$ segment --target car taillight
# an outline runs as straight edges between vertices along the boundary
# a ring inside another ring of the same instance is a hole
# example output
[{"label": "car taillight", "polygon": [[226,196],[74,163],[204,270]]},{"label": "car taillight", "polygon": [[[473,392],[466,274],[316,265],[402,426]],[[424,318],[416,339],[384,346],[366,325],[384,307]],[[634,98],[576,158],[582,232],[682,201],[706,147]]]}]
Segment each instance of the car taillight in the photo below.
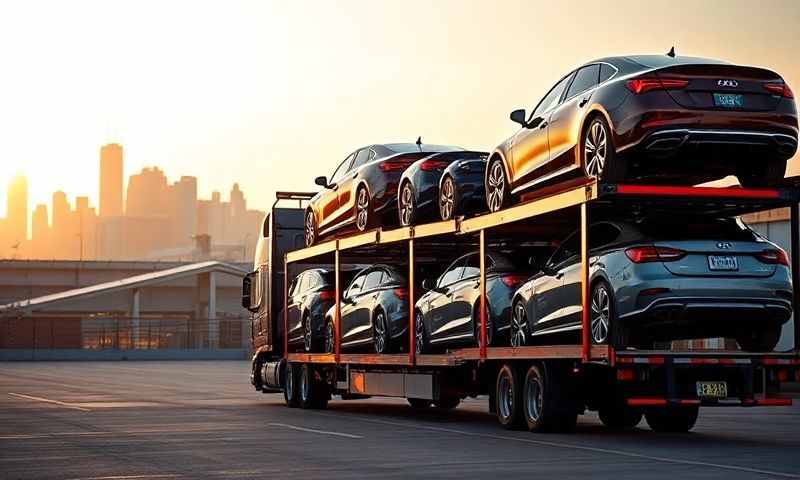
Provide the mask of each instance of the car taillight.
[{"label": "car taillight", "polygon": [[326,301],[333,300],[335,296],[335,292],[333,291],[322,291],[320,292],[319,293],[319,297],[320,301]]},{"label": "car taillight", "polygon": [[644,246],[642,247],[634,247],[625,250],[625,253],[628,258],[635,263],[644,263],[661,261],[662,262],[676,261],[682,258],[686,255],[685,251],[667,247]]},{"label": "car taillight", "polygon": [[440,170],[446,168],[450,163],[445,161],[439,160],[425,160],[420,165],[420,169],[424,171],[431,171]]},{"label": "car taillight", "polygon": [[780,264],[789,267],[789,261],[788,256],[786,252],[780,249],[769,249],[755,254],[755,258],[756,258],[763,263],[770,264]]},{"label": "car taillight", "polygon": [[527,280],[527,277],[520,275],[508,275],[501,277],[501,281],[508,287],[511,288],[515,287],[523,283]]},{"label": "car taillight", "polygon": [[408,296],[408,290],[402,288],[398,288],[393,290],[394,295],[401,299],[406,299]]},{"label": "car taillight", "polygon": [[626,82],[627,88],[635,94],[639,94],[658,89],[680,89],[684,88],[689,84],[688,80],[672,78],[643,77],[630,80]]},{"label": "car taillight", "polygon": [[384,172],[390,172],[403,171],[409,166],[409,162],[385,161],[379,164],[379,168]]},{"label": "car taillight", "polygon": [[785,98],[794,98],[793,93],[788,84],[784,83],[768,83],[763,85],[764,89],[772,94],[781,96]]}]

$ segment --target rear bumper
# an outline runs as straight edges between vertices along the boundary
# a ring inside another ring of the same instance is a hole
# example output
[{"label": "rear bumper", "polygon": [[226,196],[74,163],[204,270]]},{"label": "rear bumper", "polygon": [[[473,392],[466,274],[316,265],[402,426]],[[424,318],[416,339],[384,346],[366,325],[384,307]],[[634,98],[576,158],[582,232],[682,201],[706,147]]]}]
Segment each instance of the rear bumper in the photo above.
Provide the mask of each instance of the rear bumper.
[{"label": "rear bumper", "polygon": [[656,156],[667,156],[679,154],[688,149],[716,148],[723,147],[745,148],[750,151],[756,150],[763,153],[787,159],[794,155],[797,149],[797,137],[784,133],[760,131],[721,129],[670,128],[655,131],[649,134],[641,141],[639,146],[643,151]]}]

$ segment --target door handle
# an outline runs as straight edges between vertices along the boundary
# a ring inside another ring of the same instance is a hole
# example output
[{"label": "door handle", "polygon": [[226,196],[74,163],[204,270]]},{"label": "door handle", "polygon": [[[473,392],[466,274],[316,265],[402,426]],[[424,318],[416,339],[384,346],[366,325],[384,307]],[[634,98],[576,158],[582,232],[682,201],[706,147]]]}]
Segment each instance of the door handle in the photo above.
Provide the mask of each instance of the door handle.
[{"label": "door handle", "polygon": [[584,97],[579,104],[579,107],[584,107],[588,102],[590,98],[589,96],[585,97]]},{"label": "door handle", "polygon": [[543,129],[547,127],[548,126],[548,122],[547,121],[543,121],[539,126],[540,129]]}]

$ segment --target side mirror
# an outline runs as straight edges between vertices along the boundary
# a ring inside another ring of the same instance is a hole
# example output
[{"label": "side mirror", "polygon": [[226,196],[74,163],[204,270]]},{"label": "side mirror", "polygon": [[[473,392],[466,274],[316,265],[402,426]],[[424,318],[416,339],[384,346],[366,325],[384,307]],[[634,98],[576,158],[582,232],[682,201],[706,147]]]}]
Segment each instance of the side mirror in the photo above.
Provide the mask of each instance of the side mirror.
[{"label": "side mirror", "polygon": [[257,280],[259,273],[257,270],[248,274],[243,278],[242,287],[241,306],[254,313],[257,312],[260,306],[260,298],[259,293],[257,290],[260,286]]},{"label": "side mirror", "polygon": [[513,111],[510,115],[510,119],[516,123],[520,124],[523,127],[527,127],[526,116],[525,109],[518,109]]},{"label": "side mirror", "polygon": [[435,286],[435,282],[431,279],[429,278],[425,278],[427,279],[423,279],[421,286],[423,287],[421,288],[428,291],[432,290]]},{"label": "side mirror", "polygon": [[321,187],[327,188],[331,188],[330,184],[328,182],[326,177],[324,176],[318,176],[320,177],[316,177],[314,181],[316,185],[323,186]]}]

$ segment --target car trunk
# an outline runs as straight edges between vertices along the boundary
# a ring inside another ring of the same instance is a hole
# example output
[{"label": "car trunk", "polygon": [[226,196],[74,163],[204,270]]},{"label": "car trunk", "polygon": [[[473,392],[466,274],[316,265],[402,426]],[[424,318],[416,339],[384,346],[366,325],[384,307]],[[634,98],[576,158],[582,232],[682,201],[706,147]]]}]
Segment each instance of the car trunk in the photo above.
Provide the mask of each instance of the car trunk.
[{"label": "car trunk", "polygon": [[690,240],[688,241],[662,241],[654,242],[655,247],[664,247],[687,252],[684,256],[676,260],[662,262],[665,268],[673,274],[683,276],[726,277],[768,277],[774,274],[776,269],[776,264],[764,263],[755,256],[770,247],[763,242],[746,241]]},{"label": "car trunk", "polygon": [[660,78],[688,80],[686,88],[675,88],[666,90],[676,103],[686,108],[692,109],[744,111],[773,111],[782,99],[780,95],[773,95],[763,87],[768,83],[783,83],[783,79],[775,72],[760,68],[730,65],[708,64],[694,64],[666,67],[653,72]]}]

